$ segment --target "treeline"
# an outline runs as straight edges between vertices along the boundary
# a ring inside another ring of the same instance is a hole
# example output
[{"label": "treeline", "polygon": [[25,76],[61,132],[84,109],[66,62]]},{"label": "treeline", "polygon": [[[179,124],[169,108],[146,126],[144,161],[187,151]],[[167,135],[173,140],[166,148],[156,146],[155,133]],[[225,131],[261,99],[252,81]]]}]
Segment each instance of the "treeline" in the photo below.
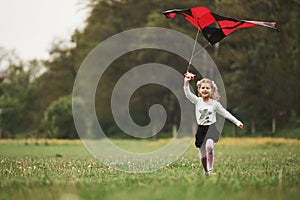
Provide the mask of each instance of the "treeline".
[{"label": "treeline", "polygon": [[[226,88],[228,109],[242,120],[245,124],[245,131],[249,134],[259,132],[267,133],[288,127],[300,127],[300,111],[298,81],[300,76],[299,29],[300,2],[296,1],[274,0],[256,0],[248,1],[226,0],[205,1],[193,0],[182,1],[166,0],[150,0],[146,1],[132,0],[88,0],[85,5],[90,12],[84,29],[74,31],[69,41],[64,40],[53,43],[48,60],[34,60],[27,62],[21,60],[13,52],[0,48],[0,65],[7,68],[1,71],[0,84],[0,138],[13,138],[20,134],[24,137],[29,134],[37,137],[78,138],[72,116],[72,101],[71,97],[74,81],[81,64],[91,50],[104,40],[115,34],[134,28],[147,27],[164,27],[184,33],[194,38],[197,30],[182,18],[178,17],[171,21],[163,16],[161,12],[168,9],[177,8],[187,8],[202,5],[221,15],[244,19],[266,21],[277,21],[280,29],[280,33],[264,28],[253,28],[245,30],[239,30],[223,40],[217,45],[207,50],[219,68]],[[96,94],[96,108],[99,122],[109,136],[122,136],[122,132],[114,122],[110,106],[110,97],[116,81],[126,72],[136,66],[146,63],[152,62],[165,64],[173,67],[183,74],[185,70],[186,62],[168,53],[151,50],[145,50],[130,53],[116,60],[109,68],[99,83],[99,87]],[[155,103],[163,104],[168,113],[167,123],[163,131],[171,132],[173,126],[179,123],[180,109],[174,95],[165,88],[157,86],[150,87],[144,86],[134,94],[131,100],[132,117],[140,126],[149,123],[148,113],[149,107]],[[86,125],[88,134],[93,134],[93,124],[89,124],[88,119]],[[198,41],[203,45],[207,42],[201,36]]]}]

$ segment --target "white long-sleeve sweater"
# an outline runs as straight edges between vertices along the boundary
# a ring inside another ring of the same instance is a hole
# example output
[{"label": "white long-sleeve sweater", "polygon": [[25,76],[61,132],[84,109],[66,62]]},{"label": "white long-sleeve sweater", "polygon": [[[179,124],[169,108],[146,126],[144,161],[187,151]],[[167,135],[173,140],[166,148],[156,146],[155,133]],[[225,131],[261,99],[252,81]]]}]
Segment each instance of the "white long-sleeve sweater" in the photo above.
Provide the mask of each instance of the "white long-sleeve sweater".
[{"label": "white long-sleeve sweater", "polygon": [[205,103],[202,98],[197,96],[190,91],[189,84],[188,86],[184,85],[184,92],[186,97],[194,104],[195,104],[195,110],[196,118],[198,125],[210,125],[216,122],[216,113],[220,114],[220,115],[234,123],[236,126],[240,126],[242,123],[237,119],[221,105],[219,101],[214,100],[213,99],[211,103]]}]

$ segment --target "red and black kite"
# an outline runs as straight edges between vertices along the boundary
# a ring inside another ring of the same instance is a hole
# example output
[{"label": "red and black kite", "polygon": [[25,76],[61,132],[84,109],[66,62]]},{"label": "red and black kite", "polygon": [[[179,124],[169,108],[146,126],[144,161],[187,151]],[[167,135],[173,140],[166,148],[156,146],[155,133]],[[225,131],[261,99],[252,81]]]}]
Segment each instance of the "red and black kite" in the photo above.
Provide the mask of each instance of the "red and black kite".
[{"label": "red and black kite", "polygon": [[213,45],[221,40],[233,32],[238,29],[244,28],[248,28],[256,26],[263,26],[274,29],[278,31],[280,30],[276,26],[276,22],[264,22],[258,21],[240,20],[219,15],[211,12],[208,8],[204,7],[193,7],[195,8],[183,9],[175,9],[164,11],[163,14],[168,18],[174,18],[178,14],[183,15],[187,21],[188,21],[202,32],[205,38],[209,41],[211,45]]}]

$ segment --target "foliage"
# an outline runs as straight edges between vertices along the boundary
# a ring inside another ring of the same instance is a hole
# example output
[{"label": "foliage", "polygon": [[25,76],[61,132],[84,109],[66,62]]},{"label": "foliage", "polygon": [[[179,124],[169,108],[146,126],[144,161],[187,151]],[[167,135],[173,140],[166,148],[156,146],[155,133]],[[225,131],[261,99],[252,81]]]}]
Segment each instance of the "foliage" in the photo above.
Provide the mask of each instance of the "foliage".
[{"label": "foliage", "polygon": [[[65,97],[60,98],[49,106],[46,112],[47,117],[46,118],[47,127],[49,131],[49,138],[72,139],[78,138],[77,132],[75,126],[73,118],[72,107],[72,98],[69,96]],[[73,103],[76,103],[75,107],[76,106],[82,107],[84,105],[79,100],[75,100]]]},{"label": "foliage", "polygon": [[76,74],[76,71],[74,67],[74,56],[72,56],[72,44],[68,44],[71,42],[65,41],[56,41],[53,45],[50,51],[50,59],[43,61],[46,68],[46,71],[36,80],[37,84],[37,92],[39,96],[41,105],[41,111],[45,111],[48,106],[59,98],[63,96],[67,96],[71,93]]},{"label": "foliage", "polygon": [[[256,28],[245,30],[240,30],[224,40],[218,46],[207,49],[220,69],[227,91],[229,110],[245,122],[245,128],[250,127],[250,122],[255,122],[256,128],[263,132],[271,132],[271,120],[277,119],[277,128],[283,128],[287,126],[300,126],[297,122],[299,118],[297,94],[293,92],[297,90],[296,79],[299,75],[299,67],[295,63],[300,58],[295,56],[290,59],[298,50],[299,40],[297,36],[299,29],[296,22],[299,21],[299,5],[295,2],[284,3],[282,0],[272,1],[255,0],[241,3],[237,1],[216,1],[207,5],[217,13],[238,18],[277,21],[282,31],[279,33],[261,28]],[[87,44],[88,38],[97,31],[97,39],[92,46],[96,46],[101,40],[100,35],[112,35],[131,28],[146,26],[155,26],[169,28],[180,31],[194,37],[195,29],[184,20],[177,19],[171,22],[167,19],[161,17],[161,11],[167,9],[178,7],[190,7],[200,5],[198,1],[170,2],[166,1],[162,2],[155,1],[135,3],[131,1],[118,1],[108,4],[102,1],[94,1],[91,14],[87,21],[87,25],[81,35],[77,35],[78,41],[78,48],[74,51],[82,50],[83,44]],[[115,126],[108,106],[102,105],[109,105],[111,91],[116,80],[132,66],[153,61],[171,66],[181,66],[187,64],[169,55],[155,52],[143,51],[133,56],[127,55],[126,59],[121,59],[109,68],[109,80],[104,79],[100,83],[106,88],[100,88],[97,97],[99,101],[103,100],[102,104],[97,106],[96,111],[106,118],[98,118],[110,127]],[[155,88],[156,96],[149,93],[139,93],[138,99],[132,98],[138,111],[132,110],[133,115],[137,114],[136,119],[142,120],[144,124],[148,122],[145,114],[149,104],[158,101],[163,104],[159,98],[172,99],[171,93],[163,92],[162,88]],[[114,13],[114,20],[124,19],[123,12],[134,9],[123,22],[121,29],[114,21],[103,18],[104,10],[118,9],[120,13]],[[180,112],[176,109],[171,110],[166,106],[169,116],[175,116],[175,120],[179,118]],[[280,92],[284,82],[285,96]],[[169,119],[167,125],[178,122]],[[143,12],[144,17],[140,20],[139,12]],[[135,9],[142,4],[144,9]],[[176,68],[182,74],[184,69]],[[203,44],[203,38],[198,41]],[[107,27],[102,24],[110,23]],[[102,26],[96,26],[101,22]],[[108,26],[111,32],[107,31]],[[250,128],[246,131],[250,132]]]},{"label": "foliage", "polygon": [[[299,76],[298,67],[294,68],[295,64],[292,63],[300,58],[291,58],[293,49],[299,49],[293,46],[300,43],[295,35],[299,31],[299,27],[291,21],[299,21],[299,4],[290,1],[287,5],[284,1],[279,0],[277,1],[255,1],[243,2],[243,10],[235,8],[242,6],[234,1],[226,1],[222,6],[222,10],[229,12],[229,7],[235,11],[241,11],[235,15],[238,17],[253,16],[259,19],[265,19],[277,21],[281,32],[277,33],[271,31],[260,29],[256,29],[242,30],[227,38],[220,44],[217,56],[213,54],[213,57],[220,69],[226,86],[229,105],[235,113],[236,113],[246,122],[255,121],[258,129],[262,131],[270,130],[272,118],[276,118],[280,128],[292,125],[288,122],[300,114],[292,115],[298,105],[296,95],[293,91],[297,90],[295,86],[295,77]],[[299,124],[293,123],[292,126],[299,126]]]},{"label": "foliage", "polygon": [[[206,49],[216,63],[221,73],[226,89],[228,108],[232,113],[244,122],[247,133],[251,133],[251,123],[255,124],[257,131],[263,133],[271,133],[271,122],[276,120],[278,129],[300,126],[300,110],[298,86],[298,79],[300,75],[299,60],[299,33],[300,5],[298,1],[272,0],[259,0],[245,1],[229,0],[201,1],[195,0],[179,1],[167,0],[163,1],[159,0],[140,1],[134,0],[86,0],[86,5],[90,12],[83,29],[74,31],[70,41],[62,40],[53,42],[49,53],[51,58],[35,63],[21,63],[15,56],[11,56],[4,50],[0,48],[0,65],[7,62],[9,66],[0,77],[0,106],[15,108],[2,114],[2,122],[3,136],[7,137],[16,133],[39,127],[44,113],[48,107],[60,98],[71,94],[75,78],[81,64],[88,54],[100,43],[113,35],[133,28],[148,27],[163,27],[178,31],[194,38],[196,33],[195,28],[183,19],[179,17],[171,21],[160,14],[164,10],[175,8],[185,8],[202,5],[208,7],[214,12],[226,16],[245,19],[277,21],[282,32],[277,33],[272,30],[257,27],[245,30],[238,30],[215,46]],[[187,62],[167,52],[156,51],[147,49],[131,52],[119,58],[106,70],[104,75],[99,82],[99,86],[96,93],[96,110],[100,123],[109,136],[121,134],[121,132],[115,123],[110,108],[110,96],[117,80],[126,72],[136,66],[150,62],[161,63],[172,67],[181,73],[184,73]],[[167,123],[164,130],[170,132],[172,125],[177,124],[180,117],[180,109],[173,94],[168,92],[164,87],[138,88],[131,100],[132,116],[137,123],[143,125],[148,123],[148,108],[155,103],[161,103],[167,111],[168,115]],[[46,68],[45,72],[31,78],[34,70],[27,71],[27,68],[34,69],[36,65],[42,65]],[[198,43],[205,45],[206,41],[200,36]],[[70,119],[69,127],[73,126]]]},{"label": "foliage", "polygon": [[9,58],[9,59],[4,58],[2,59],[9,62],[8,67],[4,72],[2,82],[0,82],[0,126],[3,133],[2,137],[15,137],[15,133],[24,132],[36,128],[36,124],[38,124],[39,120],[39,115],[38,111],[39,105],[37,95],[36,86],[34,82],[36,76],[38,75],[40,66],[38,61],[32,61],[26,64],[20,61],[15,57],[13,55],[13,59]]}]

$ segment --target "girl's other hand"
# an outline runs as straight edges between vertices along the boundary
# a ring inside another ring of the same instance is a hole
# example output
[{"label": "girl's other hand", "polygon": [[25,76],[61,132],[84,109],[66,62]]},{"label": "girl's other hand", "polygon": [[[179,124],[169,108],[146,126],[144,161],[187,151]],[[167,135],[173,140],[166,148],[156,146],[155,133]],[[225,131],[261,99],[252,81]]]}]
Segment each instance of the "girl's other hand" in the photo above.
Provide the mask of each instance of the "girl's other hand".
[{"label": "girl's other hand", "polygon": [[243,129],[243,124],[240,124],[239,127],[241,129]]}]

